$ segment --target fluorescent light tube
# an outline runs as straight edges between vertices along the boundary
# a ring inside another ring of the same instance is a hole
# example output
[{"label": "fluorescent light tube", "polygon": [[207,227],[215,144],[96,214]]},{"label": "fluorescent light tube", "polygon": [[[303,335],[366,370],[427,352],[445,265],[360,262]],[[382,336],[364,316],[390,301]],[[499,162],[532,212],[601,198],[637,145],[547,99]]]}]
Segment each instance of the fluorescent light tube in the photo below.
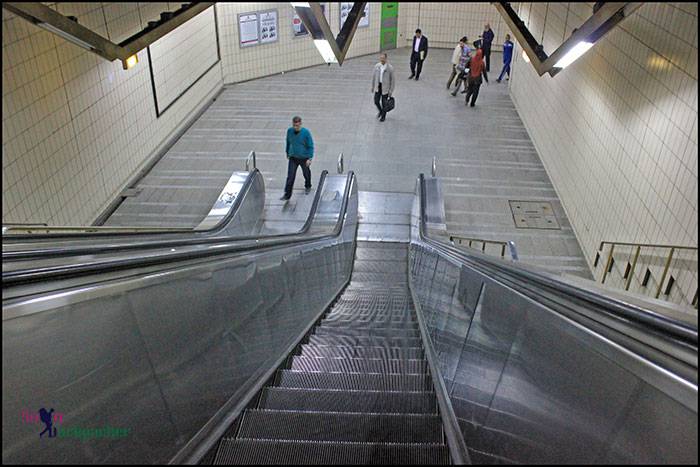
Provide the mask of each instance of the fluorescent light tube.
[{"label": "fluorescent light tube", "polygon": [[310,8],[310,6],[309,2],[290,2],[293,7],[295,8],[299,7],[306,8]]},{"label": "fluorescent light tube", "polygon": [[326,63],[337,63],[337,59],[328,41],[324,39],[315,39],[314,43]]},{"label": "fluorescent light tube", "polygon": [[35,24],[36,25],[50,32],[54,33],[58,35],[64,39],[72,43],[88,50],[92,50],[95,48],[89,44],[54,26],[50,24],[41,22]]},{"label": "fluorescent light tube", "polygon": [[572,63],[592,47],[593,43],[582,41],[575,46],[566,53],[554,66],[560,68],[564,68]]}]

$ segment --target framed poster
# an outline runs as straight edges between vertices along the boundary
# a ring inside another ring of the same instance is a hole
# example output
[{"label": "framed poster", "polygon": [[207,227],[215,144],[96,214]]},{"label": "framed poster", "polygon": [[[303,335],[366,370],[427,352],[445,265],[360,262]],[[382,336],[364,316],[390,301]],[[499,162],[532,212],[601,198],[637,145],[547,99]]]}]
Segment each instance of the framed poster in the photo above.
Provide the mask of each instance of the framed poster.
[{"label": "framed poster", "polygon": [[260,43],[258,28],[258,14],[256,13],[238,14],[239,42],[240,47],[245,47],[259,44]]},{"label": "framed poster", "polygon": [[[346,20],[348,15],[352,8],[354,4],[353,2],[340,2],[340,28],[341,30]],[[358,28],[363,27],[369,26],[369,18],[370,6],[369,2],[365,5],[364,12],[364,16],[359,20]]]},{"label": "framed poster", "polygon": [[268,10],[270,11],[260,12],[259,16],[260,20],[260,41],[262,44],[274,42],[278,40],[279,31],[278,30],[278,17],[277,10]]}]

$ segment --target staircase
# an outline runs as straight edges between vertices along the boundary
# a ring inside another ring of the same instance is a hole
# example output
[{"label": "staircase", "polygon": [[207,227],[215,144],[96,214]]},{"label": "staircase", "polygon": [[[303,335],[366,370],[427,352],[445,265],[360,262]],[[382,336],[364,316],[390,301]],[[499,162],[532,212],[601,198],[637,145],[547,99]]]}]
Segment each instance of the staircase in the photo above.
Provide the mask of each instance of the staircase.
[{"label": "staircase", "polygon": [[287,368],[278,371],[273,383],[262,390],[256,407],[246,410],[220,442],[213,460],[214,464],[448,464],[450,460],[444,437],[436,399],[407,282],[408,244],[392,243],[358,242],[352,282],[309,337],[288,360]]}]

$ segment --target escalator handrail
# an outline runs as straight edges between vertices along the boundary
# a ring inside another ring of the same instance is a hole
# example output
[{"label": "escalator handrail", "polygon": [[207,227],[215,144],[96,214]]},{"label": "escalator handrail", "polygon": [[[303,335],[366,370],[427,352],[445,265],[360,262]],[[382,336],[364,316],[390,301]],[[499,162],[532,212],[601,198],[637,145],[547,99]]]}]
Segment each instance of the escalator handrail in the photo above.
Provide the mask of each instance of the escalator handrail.
[{"label": "escalator handrail", "polygon": [[528,282],[552,292],[569,301],[581,301],[592,305],[596,308],[604,310],[607,314],[625,323],[633,323],[654,334],[673,338],[682,345],[693,347],[697,353],[698,335],[697,324],[689,323],[663,315],[651,309],[646,308],[612,297],[563,282],[552,276],[516,266],[500,260],[478,256],[456,248],[429,236],[427,232],[426,221],[426,191],[424,174],[419,174],[419,239],[445,256],[450,257],[457,261],[470,266],[484,267],[513,279],[517,282]]},{"label": "escalator handrail", "polygon": [[[229,241],[242,241],[266,238],[283,238],[306,234],[310,229],[314,219],[326,181],[328,170],[323,170],[320,176],[318,186],[310,210],[302,227],[296,232],[277,234],[253,236],[210,236],[217,231],[221,231],[236,213],[252,184],[253,174],[260,172],[256,169],[247,178],[239,194],[225,217],[211,229],[196,231],[189,229],[184,230],[178,233],[190,233],[192,238],[188,238],[168,240],[155,240],[124,244],[100,244],[84,246],[75,246],[34,249],[6,252],[2,252],[2,261],[17,261],[33,259],[73,255],[91,255],[114,251],[128,251],[168,247],[188,246]],[[149,235],[165,235],[169,233],[150,232]],[[88,236],[93,234],[78,234]],[[201,236],[204,232],[208,236]]]},{"label": "escalator handrail", "polygon": [[155,266],[228,254],[243,253],[298,244],[304,244],[338,237],[342,232],[346,217],[349,200],[355,183],[355,173],[351,170],[347,175],[343,198],[338,218],[331,232],[313,235],[301,234],[287,234],[264,237],[256,237],[248,241],[241,241],[239,237],[224,238],[219,243],[202,250],[175,252],[146,256],[135,256],[117,259],[90,261],[66,265],[32,268],[13,271],[3,272],[2,277],[3,288],[37,282],[44,280],[58,280],[99,273],[101,274],[121,270],[139,267]]}]

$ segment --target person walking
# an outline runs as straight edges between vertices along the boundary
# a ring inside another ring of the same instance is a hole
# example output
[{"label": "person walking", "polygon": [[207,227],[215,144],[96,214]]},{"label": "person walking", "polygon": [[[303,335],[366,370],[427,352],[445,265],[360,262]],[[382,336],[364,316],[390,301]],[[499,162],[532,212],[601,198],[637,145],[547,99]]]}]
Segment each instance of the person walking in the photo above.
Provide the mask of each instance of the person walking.
[{"label": "person walking", "polygon": [[490,60],[491,48],[492,42],[494,38],[494,34],[490,27],[490,23],[486,23],[484,27],[484,31],[482,34],[482,47],[486,65],[486,71],[490,73]]},{"label": "person walking", "polygon": [[466,82],[466,74],[468,69],[468,65],[471,57],[471,50],[467,44],[467,39],[465,35],[460,43],[463,44],[460,53],[456,70],[459,74],[455,83],[455,88],[452,92],[451,95],[455,97],[461,86],[464,82],[465,92],[466,92],[467,83]]},{"label": "person walking", "polygon": [[419,77],[422,70],[423,62],[427,56],[428,50],[428,41],[427,37],[423,36],[421,29],[416,29],[414,39],[413,37],[412,51],[410,61],[411,74],[408,79],[412,79],[419,80]]},{"label": "person walking", "polygon": [[301,167],[303,176],[305,181],[305,193],[308,194],[312,188],[310,167],[314,153],[314,145],[311,133],[308,129],[302,127],[302,119],[298,116],[294,116],[292,120],[292,127],[288,128],[286,136],[286,154],[288,161],[288,171],[284,195],[279,199],[286,201],[291,198],[297,167]]},{"label": "person walking", "polygon": [[[483,50],[479,48],[469,62],[468,85],[465,102],[465,105],[469,104],[473,108],[478,97],[480,87],[482,83],[482,75],[488,84],[488,78],[483,57]],[[469,102],[471,97],[471,104]]]},{"label": "person walking", "polygon": [[507,74],[507,81],[510,76],[510,66],[512,59],[513,50],[514,44],[510,39],[510,35],[506,33],[505,40],[503,47],[503,67],[501,72],[496,82],[499,83],[501,82],[505,74]]},{"label": "person walking", "polygon": [[449,89],[455,77],[458,74],[457,67],[459,64],[463,48],[466,44],[467,38],[465,36],[460,39],[458,44],[454,48],[451,60],[452,70],[445,89]]},{"label": "person walking", "polygon": [[388,63],[388,57],[386,53],[379,54],[379,61],[374,67],[372,81],[372,92],[374,95],[374,102],[378,110],[377,118],[384,123],[387,113],[387,102],[393,93],[394,89],[394,77],[393,66]]}]

